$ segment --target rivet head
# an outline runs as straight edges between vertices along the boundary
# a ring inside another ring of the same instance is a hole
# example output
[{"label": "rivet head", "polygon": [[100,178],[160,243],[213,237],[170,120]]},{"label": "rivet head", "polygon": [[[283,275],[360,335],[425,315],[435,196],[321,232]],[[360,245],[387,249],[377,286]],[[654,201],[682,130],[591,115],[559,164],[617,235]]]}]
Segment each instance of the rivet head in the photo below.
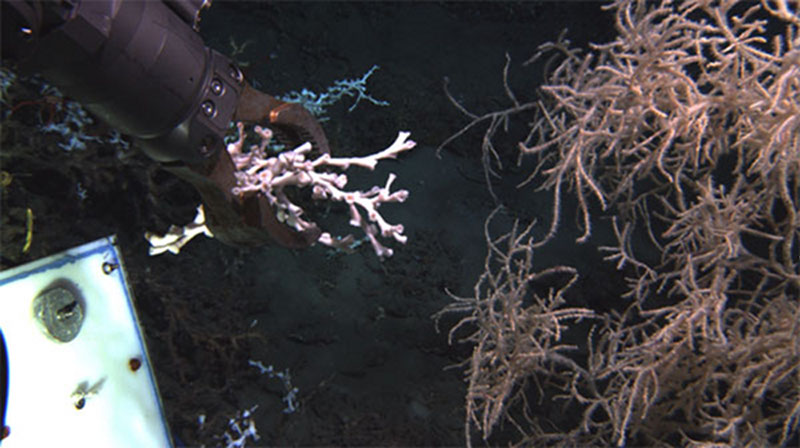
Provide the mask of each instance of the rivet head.
[{"label": "rivet head", "polygon": [[134,357],[129,360],[129,369],[133,372],[135,372],[141,367],[142,363],[141,359],[138,358],[138,357]]}]

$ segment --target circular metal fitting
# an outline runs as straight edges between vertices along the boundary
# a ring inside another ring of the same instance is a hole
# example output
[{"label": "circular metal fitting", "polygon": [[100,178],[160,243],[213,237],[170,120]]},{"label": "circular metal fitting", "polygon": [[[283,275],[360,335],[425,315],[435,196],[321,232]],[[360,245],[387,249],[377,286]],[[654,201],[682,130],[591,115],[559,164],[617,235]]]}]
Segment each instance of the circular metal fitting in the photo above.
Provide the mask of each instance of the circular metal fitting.
[{"label": "circular metal fitting", "polygon": [[218,96],[221,96],[224,92],[224,85],[221,80],[215,78],[211,81],[210,86],[211,92]]},{"label": "circular metal fitting", "polygon": [[84,301],[77,292],[77,289],[73,289],[65,285],[59,285],[48,289],[39,294],[33,301],[33,315],[47,335],[61,342],[69,342],[75,338],[80,331],[85,315],[85,308]]},{"label": "circular metal fitting", "polygon": [[216,113],[216,108],[213,102],[208,100],[204,101],[201,105],[201,109],[204,114],[208,117],[213,117]]},{"label": "circular metal fitting", "polygon": [[106,261],[102,265],[102,270],[104,274],[109,275],[115,270],[119,267],[119,264]]}]

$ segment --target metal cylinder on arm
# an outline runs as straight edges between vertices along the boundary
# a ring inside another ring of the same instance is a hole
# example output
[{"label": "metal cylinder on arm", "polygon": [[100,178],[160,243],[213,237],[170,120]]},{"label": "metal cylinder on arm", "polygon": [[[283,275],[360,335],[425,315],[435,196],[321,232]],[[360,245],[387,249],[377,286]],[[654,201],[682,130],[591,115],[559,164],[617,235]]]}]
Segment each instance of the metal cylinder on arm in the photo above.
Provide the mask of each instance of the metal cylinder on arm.
[{"label": "metal cylinder on arm", "polygon": [[265,122],[287,135],[308,138],[323,152],[328,152],[327,140],[317,121],[300,105],[284,103],[249,86],[238,68],[229,58],[205,46],[197,31],[200,10],[210,3],[204,0],[129,1],[123,0],[64,0],[60,1],[10,0],[2,4],[3,57],[12,61],[22,74],[38,73],[68,96],[78,101],[105,122],[135,139],[138,147],[169,170],[194,185],[203,199],[207,224],[217,239],[232,245],[251,246],[274,243],[289,247],[306,247],[316,241],[320,231],[297,232],[278,222],[270,205],[262,198],[241,198],[232,194],[235,167],[225,149],[224,136],[232,119]]}]

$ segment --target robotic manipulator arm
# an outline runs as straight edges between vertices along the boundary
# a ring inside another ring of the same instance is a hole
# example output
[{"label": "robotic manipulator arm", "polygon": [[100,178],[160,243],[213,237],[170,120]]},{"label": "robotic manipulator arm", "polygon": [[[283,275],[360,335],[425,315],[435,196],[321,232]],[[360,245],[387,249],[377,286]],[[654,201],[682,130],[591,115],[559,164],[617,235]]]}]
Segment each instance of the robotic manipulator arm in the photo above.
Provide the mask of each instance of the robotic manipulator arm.
[{"label": "robotic manipulator arm", "polygon": [[217,239],[231,245],[252,246],[272,243],[294,248],[308,247],[319,238],[320,230],[315,227],[299,232],[280,223],[264,195],[236,196],[231,191],[236,184],[234,164],[226,150],[223,138],[232,120],[267,125],[288,144],[298,145],[308,140],[319,153],[329,153],[327,138],[316,119],[301,105],[283,102],[252,88],[236,65],[227,57],[205,46],[197,31],[200,10],[210,4],[210,0],[167,0],[137,1],[115,0],[4,0],[2,7],[2,54],[23,74],[39,73],[48,81],[119,131],[133,137],[146,154],[195,187],[203,199],[207,225]]}]

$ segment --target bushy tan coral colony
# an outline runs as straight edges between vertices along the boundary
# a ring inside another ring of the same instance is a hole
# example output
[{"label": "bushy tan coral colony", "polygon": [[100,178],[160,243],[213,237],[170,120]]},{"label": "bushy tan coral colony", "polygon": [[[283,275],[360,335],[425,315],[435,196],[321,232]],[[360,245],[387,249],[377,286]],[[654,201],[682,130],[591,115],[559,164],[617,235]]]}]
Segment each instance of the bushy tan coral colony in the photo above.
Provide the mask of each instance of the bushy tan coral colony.
[{"label": "bushy tan coral colony", "polygon": [[[535,58],[557,55],[535,102],[520,104],[506,84],[512,108],[474,118],[473,124],[491,121],[484,143],[484,160],[492,160],[491,138],[500,122],[512,119],[515,111],[537,109],[540,116],[519,148],[524,157],[538,157],[539,165],[527,182],[552,193],[555,201],[548,230],[538,242],[517,224],[499,239],[486,232],[489,251],[485,269],[471,297],[459,299],[442,311],[467,313],[450,335],[466,333],[475,350],[467,365],[466,433],[468,444],[476,431],[486,440],[502,420],[520,430],[520,444],[747,446],[784,445],[797,438],[800,424],[800,52],[800,2],[787,0],[740,1],[730,0],[641,1],[617,0],[607,7],[615,13],[617,39],[582,52],[571,48],[565,39],[543,46]],[[584,242],[592,235],[591,201],[595,201],[611,217],[618,244],[600,249],[630,277],[621,312],[602,312],[572,305],[563,295],[580,273],[562,266],[534,273],[530,261],[534,251],[558,234],[562,201],[576,197]],[[531,396],[557,398],[583,416],[572,424],[548,421],[547,415],[537,415]],[[581,320],[595,323],[586,334],[588,352],[572,352],[561,336]],[[546,294],[535,294],[530,282],[557,272],[564,281]],[[647,250],[633,244],[634,235],[644,235],[652,247]],[[643,250],[657,251],[656,262],[644,261]]]}]

